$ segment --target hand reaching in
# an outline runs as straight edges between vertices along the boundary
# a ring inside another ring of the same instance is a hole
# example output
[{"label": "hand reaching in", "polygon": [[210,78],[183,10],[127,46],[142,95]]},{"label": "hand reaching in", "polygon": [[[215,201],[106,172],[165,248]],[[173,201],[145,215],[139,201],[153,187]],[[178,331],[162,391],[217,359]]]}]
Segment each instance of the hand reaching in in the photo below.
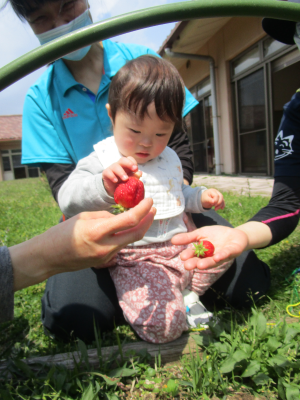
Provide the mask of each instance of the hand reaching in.
[{"label": "hand reaching in", "polygon": [[239,256],[243,251],[247,249],[248,243],[248,236],[242,230],[216,225],[214,226],[209,226],[201,228],[191,232],[179,234],[174,236],[171,241],[173,245],[184,245],[203,240],[209,240],[215,247],[214,256],[201,259],[194,256],[194,251],[192,247],[185,250],[181,253],[181,258],[184,262],[185,269],[190,270],[197,268],[201,270],[206,269],[214,268]]},{"label": "hand reaching in", "polygon": [[53,227],[44,233],[24,242],[9,248],[14,274],[14,289],[19,290],[25,287],[41,282],[53,275],[64,272],[69,272],[91,267],[101,268],[106,267],[112,258],[125,246],[141,239],[152,224],[156,211],[153,207],[153,200],[148,198],[141,201],[137,206],[125,213],[115,216],[105,211],[91,212],[85,212],[77,215],[60,224]]}]

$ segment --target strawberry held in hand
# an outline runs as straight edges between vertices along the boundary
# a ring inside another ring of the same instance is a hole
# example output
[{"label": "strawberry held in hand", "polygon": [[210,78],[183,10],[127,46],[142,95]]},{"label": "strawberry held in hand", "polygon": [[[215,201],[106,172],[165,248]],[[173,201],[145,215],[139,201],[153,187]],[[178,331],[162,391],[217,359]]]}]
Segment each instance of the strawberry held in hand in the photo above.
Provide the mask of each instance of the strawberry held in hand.
[{"label": "strawberry held in hand", "polygon": [[198,243],[193,243],[195,249],[194,252],[195,256],[199,257],[200,258],[205,258],[213,256],[214,252],[215,249],[213,244],[209,241],[207,240],[203,240]]},{"label": "strawberry held in hand", "polygon": [[114,213],[121,213],[129,209],[134,207],[140,203],[144,198],[144,186],[143,182],[136,177],[132,176],[125,182],[121,182],[116,188],[114,194],[114,200],[118,205],[112,207],[116,209]]}]

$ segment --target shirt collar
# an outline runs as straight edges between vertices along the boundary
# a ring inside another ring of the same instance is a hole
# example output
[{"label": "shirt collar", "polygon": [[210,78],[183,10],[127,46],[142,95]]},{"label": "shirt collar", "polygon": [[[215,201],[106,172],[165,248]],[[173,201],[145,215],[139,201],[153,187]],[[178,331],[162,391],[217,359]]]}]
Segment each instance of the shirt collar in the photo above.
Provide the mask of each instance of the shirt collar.
[{"label": "shirt collar", "polygon": [[65,64],[62,59],[60,59],[56,61],[54,65],[55,69],[55,77],[57,80],[60,88],[61,88],[63,95],[65,95],[66,91],[72,87],[80,84],[76,81],[71,73]]},{"label": "shirt collar", "polygon": [[121,67],[125,65],[127,60],[125,56],[121,50],[119,44],[110,40],[104,40],[102,42],[104,50],[104,70],[106,75],[110,78],[111,78],[118,72]]},{"label": "shirt collar", "polygon": [[[120,50],[120,46],[116,43],[109,40],[102,41],[104,52],[103,59],[105,75],[110,79],[115,75],[122,66],[126,64],[126,58],[122,51]],[[55,69],[55,76],[57,80],[62,91],[63,95],[65,95],[66,91],[72,87],[80,85],[75,79],[61,58],[54,63]]]}]

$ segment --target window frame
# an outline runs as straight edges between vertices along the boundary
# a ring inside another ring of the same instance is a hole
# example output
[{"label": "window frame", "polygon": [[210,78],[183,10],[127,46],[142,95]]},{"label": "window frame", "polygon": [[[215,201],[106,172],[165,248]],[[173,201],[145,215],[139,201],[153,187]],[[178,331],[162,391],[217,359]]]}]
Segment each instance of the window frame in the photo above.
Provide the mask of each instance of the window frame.
[{"label": "window frame", "polygon": [[[8,158],[9,160],[11,169],[9,170],[13,173],[14,177],[14,180],[16,180],[15,176],[13,160],[13,156],[22,156],[22,150],[20,149],[0,149],[1,156],[2,160],[3,170],[3,175],[4,173],[4,172],[8,172],[10,171],[4,171],[4,166],[3,159]],[[38,177],[42,176],[41,175],[41,172],[39,167],[32,167],[24,164],[23,166],[25,169],[25,178],[31,178],[29,174],[29,170],[32,169],[37,169],[38,173]]]}]

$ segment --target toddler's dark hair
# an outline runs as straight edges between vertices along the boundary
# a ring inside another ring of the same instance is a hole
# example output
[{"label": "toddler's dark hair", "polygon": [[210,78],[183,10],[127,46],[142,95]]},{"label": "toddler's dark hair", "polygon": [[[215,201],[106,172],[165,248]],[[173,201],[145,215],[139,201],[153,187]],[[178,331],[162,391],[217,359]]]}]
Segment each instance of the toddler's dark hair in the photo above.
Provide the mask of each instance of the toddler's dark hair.
[{"label": "toddler's dark hair", "polygon": [[113,78],[110,86],[108,102],[109,102],[113,121],[114,121],[117,111],[131,112],[139,118],[143,119],[147,111],[148,106],[154,102],[157,115],[162,120],[172,120],[177,128],[182,128],[182,114],[185,97],[184,83],[177,70],[171,63],[161,58],[150,55],[143,55],[126,63]]}]

